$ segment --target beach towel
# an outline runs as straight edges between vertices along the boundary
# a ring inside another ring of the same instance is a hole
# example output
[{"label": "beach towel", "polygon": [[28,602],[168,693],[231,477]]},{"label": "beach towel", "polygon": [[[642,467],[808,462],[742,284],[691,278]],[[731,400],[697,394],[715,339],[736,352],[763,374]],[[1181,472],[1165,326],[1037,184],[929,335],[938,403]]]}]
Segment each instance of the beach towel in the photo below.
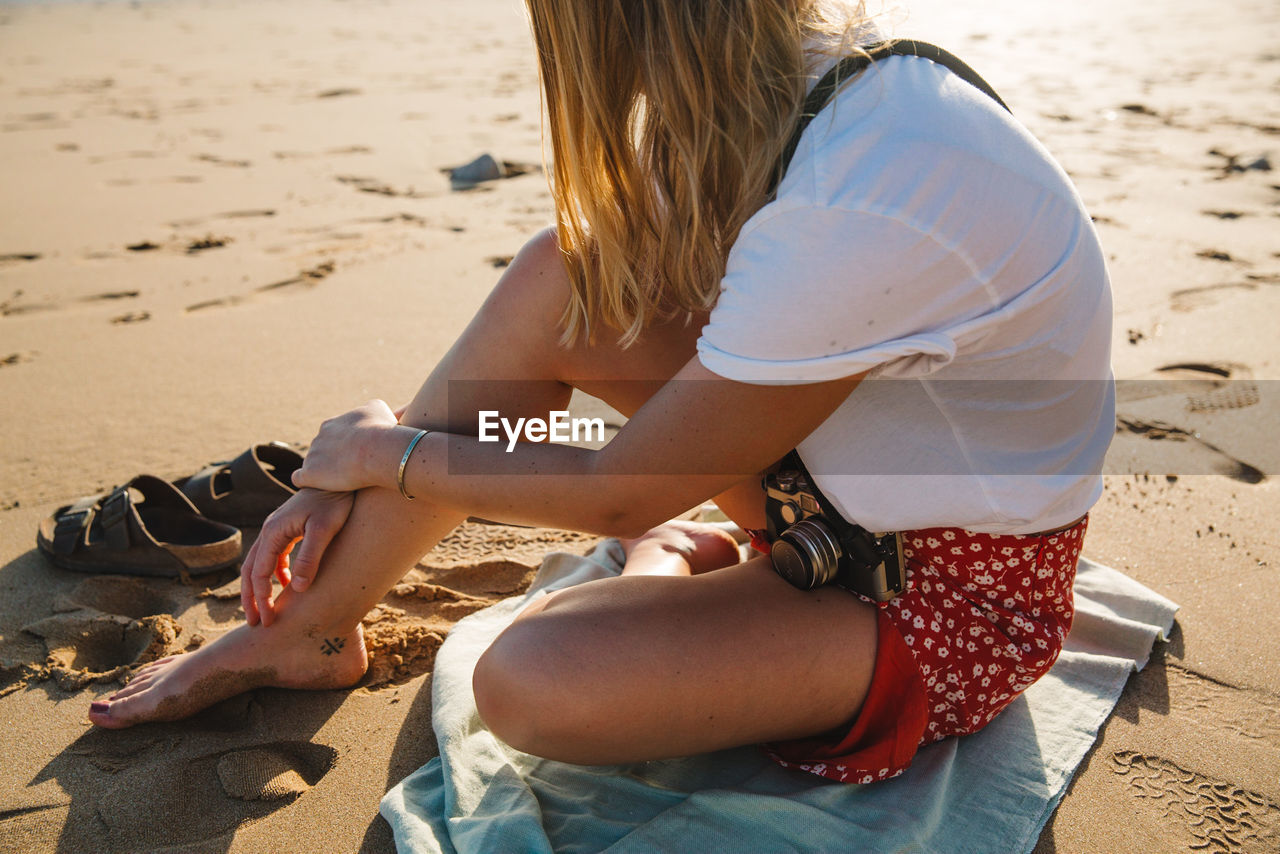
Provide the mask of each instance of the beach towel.
[{"label": "beach towel", "polygon": [[1145,666],[1156,638],[1167,637],[1178,606],[1121,573],[1083,558],[1075,585],[1076,618],[1060,657],[1051,670],[979,733],[925,746],[900,778],[865,785],[843,784],[776,765],[756,746],[704,755],[621,766],[586,767],[545,760],[511,749],[486,730],[477,714],[470,681],[476,660],[528,600],[556,589],[620,573],[625,556],[617,540],[605,540],[586,556],[553,553],[544,561],[527,595],[507,600],[459,621],[439,651],[432,680],[432,714],[440,755],[391,789],[382,800],[380,812],[391,825],[399,852],[721,852],[911,851],[955,854],[1030,851],[1114,706],[1130,673]]}]

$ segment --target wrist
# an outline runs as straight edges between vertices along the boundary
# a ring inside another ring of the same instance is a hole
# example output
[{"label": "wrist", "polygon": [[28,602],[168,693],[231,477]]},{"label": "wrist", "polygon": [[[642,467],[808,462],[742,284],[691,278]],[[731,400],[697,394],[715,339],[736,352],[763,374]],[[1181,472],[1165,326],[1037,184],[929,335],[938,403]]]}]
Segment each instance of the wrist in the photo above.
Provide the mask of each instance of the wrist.
[{"label": "wrist", "polygon": [[424,429],[418,429],[414,436],[409,442],[399,462],[396,475],[396,486],[401,497],[407,500],[413,500],[414,496],[408,491],[405,480],[409,463],[416,449],[420,443],[431,431]]},{"label": "wrist", "polygon": [[401,425],[397,425],[379,431],[374,444],[366,458],[366,480],[370,485],[395,491],[399,491],[399,475],[401,463],[407,449],[422,430],[418,428]]}]

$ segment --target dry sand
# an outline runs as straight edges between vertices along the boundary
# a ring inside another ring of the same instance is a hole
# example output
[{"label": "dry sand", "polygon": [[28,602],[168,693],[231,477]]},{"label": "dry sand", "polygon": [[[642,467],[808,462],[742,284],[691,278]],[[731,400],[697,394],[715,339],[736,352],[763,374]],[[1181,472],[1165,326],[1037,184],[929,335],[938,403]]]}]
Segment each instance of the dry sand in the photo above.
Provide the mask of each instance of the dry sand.
[{"label": "dry sand", "polygon": [[[540,163],[539,97],[528,31],[516,0],[456,3],[182,0],[176,2],[0,5],[0,583],[0,849],[8,851],[306,851],[391,850],[390,833],[375,811],[385,790],[433,755],[428,686],[433,653],[453,620],[520,588],[547,550],[588,548],[589,537],[470,525],[424,560],[367,620],[375,661],[364,688],[340,692],[253,691],[182,723],[98,732],[85,719],[89,702],[112,692],[136,663],[206,642],[241,619],[225,573],[193,584],[82,576],[50,568],[33,548],[36,523],[60,504],[147,471],[175,477],[265,439],[307,442],[319,420],[372,396],[404,401],[480,304],[504,259],[552,218],[544,177],[535,172],[454,192],[440,170],[487,152],[518,165]],[[1275,851],[1280,845],[1280,598],[1276,495],[1274,433],[1257,414],[1275,411],[1280,303],[1280,177],[1262,165],[1280,165],[1280,13],[1271,2],[989,2],[973,8],[927,0],[895,14],[897,33],[934,39],[974,64],[1070,171],[1095,218],[1111,263],[1116,301],[1115,368],[1120,379],[1180,376],[1192,384],[1154,396],[1122,387],[1118,460],[1161,444],[1179,451],[1179,479],[1113,474],[1092,521],[1087,552],[1183,604],[1174,637],[1131,684],[1040,843],[1040,850]]]}]

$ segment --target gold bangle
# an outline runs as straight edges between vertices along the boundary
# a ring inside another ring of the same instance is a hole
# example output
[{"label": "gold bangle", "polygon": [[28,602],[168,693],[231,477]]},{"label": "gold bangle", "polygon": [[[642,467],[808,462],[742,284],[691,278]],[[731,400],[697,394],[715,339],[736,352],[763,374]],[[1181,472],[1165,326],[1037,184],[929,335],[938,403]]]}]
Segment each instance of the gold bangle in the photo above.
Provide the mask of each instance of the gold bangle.
[{"label": "gold bangle", "polygon": [[414,450],[419,442],[431,431],[422,428],[409,444],[399,464],[397,475],[397,485],[400,493],[406,500],[412,500],[415,498],[407,493],[405,482],[405,474],[408,462]]}]

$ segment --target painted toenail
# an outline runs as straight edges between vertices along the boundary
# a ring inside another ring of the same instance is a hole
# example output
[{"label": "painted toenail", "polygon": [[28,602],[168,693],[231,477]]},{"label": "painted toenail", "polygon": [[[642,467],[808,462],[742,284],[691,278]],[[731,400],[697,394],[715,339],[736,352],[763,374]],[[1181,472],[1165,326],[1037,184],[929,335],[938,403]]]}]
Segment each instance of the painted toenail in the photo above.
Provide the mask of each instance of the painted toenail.
[{"label": "painted toenail", "polygon": [[109,712],[109,703],[105,702],[92,702],[90,708],[92,712],[96,712],[105,713]]}]

